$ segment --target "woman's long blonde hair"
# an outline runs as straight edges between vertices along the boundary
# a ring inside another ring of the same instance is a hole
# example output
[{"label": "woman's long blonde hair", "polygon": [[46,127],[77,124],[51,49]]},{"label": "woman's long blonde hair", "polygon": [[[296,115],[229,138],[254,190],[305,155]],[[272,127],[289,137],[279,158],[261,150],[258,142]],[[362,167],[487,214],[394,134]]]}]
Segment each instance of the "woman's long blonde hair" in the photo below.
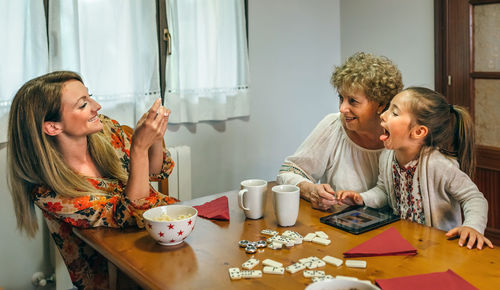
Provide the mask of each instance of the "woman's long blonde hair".
[{"label": "woman's long blonde hair", "polygon": [[[72,80],[83,82],[81,77],[76,73],[68,71],[56,71],[33,79],[24,84],[15,95],[10,109],[8,131],[8,174],[9,188],[13,199],[18,229],[25,232],[28,236],[32,237],[36,234],[38,227],[32,196],[35,185],[45,185],[61,196],[72,197],[101,194],[106,194],[97,190],[83,177],[71,170],[64,161],[63,157],[57,147],[56,139],[45,134],[42,129],[44,121],[60,121],[61,115],[61,90],[65,82]],[[90,154],[103,176],[114,178],[126,183],[128,178],[128,174],[121,164],[109,141],[106,140],[102,132],[88,135],[88,147]]]}]

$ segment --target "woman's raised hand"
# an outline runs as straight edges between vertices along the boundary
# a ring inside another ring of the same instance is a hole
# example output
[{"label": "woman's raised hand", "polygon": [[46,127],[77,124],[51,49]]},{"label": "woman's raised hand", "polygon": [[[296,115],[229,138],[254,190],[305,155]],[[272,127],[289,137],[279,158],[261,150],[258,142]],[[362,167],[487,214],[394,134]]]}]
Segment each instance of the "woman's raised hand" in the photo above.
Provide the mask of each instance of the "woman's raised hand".
[{"label": "woman's raised hand", "polygon": [[161,105],[161,100],[159,97],[154,103],[150,109],[142,116],[138,122],[132,138],[132,146],[136,147],[136,149],[148,150],[153,144],[162,142],[168,123],[168,119],[170,114],[170,110]]}]

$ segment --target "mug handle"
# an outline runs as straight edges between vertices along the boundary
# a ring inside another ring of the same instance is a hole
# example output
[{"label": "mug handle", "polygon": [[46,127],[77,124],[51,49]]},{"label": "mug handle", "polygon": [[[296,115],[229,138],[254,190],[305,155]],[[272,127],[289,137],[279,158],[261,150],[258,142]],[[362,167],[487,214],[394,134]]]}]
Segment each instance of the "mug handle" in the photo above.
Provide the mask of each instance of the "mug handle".
[{"label": "mug handle", "polygon": [[244,210],[250,210],[250,209],[245,207],[243,203],[243,195],[249,191],[247,189],[243,189],[239,191],[238,198],[239,207]]}]

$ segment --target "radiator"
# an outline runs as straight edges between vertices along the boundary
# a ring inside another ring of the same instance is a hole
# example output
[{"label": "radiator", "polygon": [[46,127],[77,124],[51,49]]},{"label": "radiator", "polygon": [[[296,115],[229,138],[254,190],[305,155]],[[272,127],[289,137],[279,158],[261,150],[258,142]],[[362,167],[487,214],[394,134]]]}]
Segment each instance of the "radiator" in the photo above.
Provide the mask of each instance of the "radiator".
[{"label": "radiator", "polygon": [[182,201],[190,200],[192,198],[191,175],[191,151],[189,146],[182,145],[184,146],[169,147],[168,149],[175,164],[174,168],[171,174],[168,179],[169,195],[178,199]]},{"label": "radiator", "polygon": [[[175,164],[174,168],[168,179],[169,191],[169,195],[183,201],[190,200],[192,196],[191,188],[191,153],[190,146],[183,146],[169,147],[168,149]],[[73,289],[70,277],[64,262],[57,248],[51,238],[49,236],[50,242],[50,249],[52,262],[54,266],[56,287],[56,290],[62,290]],[[156,182],[153,186],[157,186]]]}]

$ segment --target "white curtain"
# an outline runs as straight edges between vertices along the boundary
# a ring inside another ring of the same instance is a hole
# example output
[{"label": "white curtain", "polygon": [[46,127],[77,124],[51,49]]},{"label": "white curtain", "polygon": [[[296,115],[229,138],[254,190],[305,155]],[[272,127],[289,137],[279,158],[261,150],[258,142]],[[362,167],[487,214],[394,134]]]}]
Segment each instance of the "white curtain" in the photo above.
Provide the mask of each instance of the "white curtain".
[{"label": "white curtain", "polygon": [[10,107],[11,101],[20,86],[30,79],[47,72],[48,57],[47,44],[45,15],[44,10],[43,1],[17,0],[18,1],[6,0],[0,0],[0,115],[0,143],[7,142],[7,136],[8,114]]},{"label": "white curtain", "polygon": [[231,118],[249,115],[248,76],[248,58],[244,6],[243,0],[166,0],[168,24],[172,39],[171,49],[172,53],[167,59],[166,76],[166,104],[172,111],[169,122],[173,123],[196,122],[206,120],[224,120]]},{"label": "white curtain", "polygon": [[[139,117],[143,114],[160,95],[156,13],[156,7],[155,0],[49,0],[49,32],[50,70],[72,70],[81,74],[89,91],[102,106],[101,112],[123,123],[135,123]],[[135,116],[135,120],[130,120],[130,116]]]}]

